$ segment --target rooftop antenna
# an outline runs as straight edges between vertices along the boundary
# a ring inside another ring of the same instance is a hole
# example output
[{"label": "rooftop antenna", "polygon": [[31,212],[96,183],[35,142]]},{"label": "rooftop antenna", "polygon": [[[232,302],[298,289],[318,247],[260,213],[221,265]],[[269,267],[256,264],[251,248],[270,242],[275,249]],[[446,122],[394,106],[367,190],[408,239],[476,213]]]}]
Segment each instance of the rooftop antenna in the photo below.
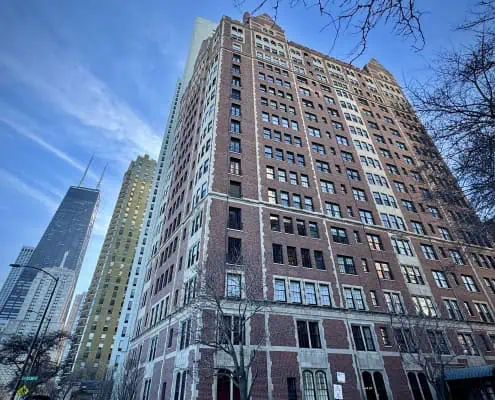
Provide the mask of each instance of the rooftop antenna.
[{"label": "rooftop antenna", "polygon": [[82,186],[83,182],[87,175],[89,169],[92,163],[93,159],[93,154],[90,159],[82,177],[80,181],[78,187]]},{"label": "rooftop antenna", "polygon": [[107,162],[103,170],[99,180],[96,186],[96,189],[100,189],[101,183],[103,179],[104,173],[105,173],[108,166],[108,162]]}]

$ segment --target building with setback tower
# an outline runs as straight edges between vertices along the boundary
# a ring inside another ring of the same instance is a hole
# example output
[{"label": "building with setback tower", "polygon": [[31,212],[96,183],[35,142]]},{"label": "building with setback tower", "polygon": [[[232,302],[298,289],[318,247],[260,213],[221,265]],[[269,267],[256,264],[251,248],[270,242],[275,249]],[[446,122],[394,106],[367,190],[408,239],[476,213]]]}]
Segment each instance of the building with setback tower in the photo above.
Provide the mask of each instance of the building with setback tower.
[{"label": "building with setback tower", "polygon": [[[495,298],[495,256],[492,239],[478,236],[475,228],[466,229],[465,218],[476,219],[473,211],[460,195],[458,203],[446,205],[430,194],[441,188],[460,191],[445,164],[409,104],[395,78],[375,59],[360,69],[288,40],[283,29],[267,16],[245,16],[242,22],[223,17],[213,36],[202,44],[192,76],[182,96],[173,146],[170,187],[166,194],[160,239],[146,267],[136,323],[131,333],[130,354],[139,358],[144,375],[140,390],[141,399],[238,399],[238,389],[228,375],[235,367],[229,357],[197,342],[205,337],[215,339],[215,327],[233,320],[230,330],[219,335],[224,344],[230,344],[238,351],[242,342],[249,355],[256,353],[248,378],[254,384],[252,394],[256,399],[329,399],[341,391],[344,399],[433,399],[434,389],[420,366],[406,361],[405,354],[441,352],[441,359],[462,374],[483,377],[495,361],[493,309]],[[251,317],[243,333],[233,314],[246,295],[247,274],[261,294],[257,300],[270,308]],[[209,269],[220,266],[225,273],[215,282],[226,309],[220,319],[207,304],[196,307],[206,286]],[[402,326],[401,318],[432,323],[420,347],[414,347],[420,331]],[[211,360],[210,371],[201,369],[202,363]],[[488,392],[493,389],[479,386],[476,390]],[[256,262],[244,262],[255,254]],[[267,339],[258,347],[260,337]]]},{"label": "building with setback tower", "polygon": [[89,289],[82,305],[71,345],[68,360],[75,360],[73,370],[88,368],[96,369],[101,377],[105,375],[112,348],[126,290],[135,291],[130,278],[130,272],[146,211],[146,207],[156,162],[145,155],[131,162],[124,176],[120,192],[117,201]]}]

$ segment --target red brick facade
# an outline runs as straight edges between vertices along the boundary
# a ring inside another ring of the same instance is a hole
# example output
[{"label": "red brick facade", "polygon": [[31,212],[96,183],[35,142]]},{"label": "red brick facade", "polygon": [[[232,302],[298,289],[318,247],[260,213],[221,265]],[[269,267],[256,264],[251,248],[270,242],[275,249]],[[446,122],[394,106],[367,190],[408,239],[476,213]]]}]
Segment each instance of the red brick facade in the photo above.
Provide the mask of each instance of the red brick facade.
[{"label": "red brick facade", "polygon": [[[202,286],[198,272],[210,253],[227,257],[229,239],[240,239],[242,254],[257,255],[252,267],[259,275],[258,283],[269,309],[252,320],[247,343],[266,333],[270,344],[260,349],[253,367],[258,373],[252,399],[334,399],[334,384],[341,385],[344,399],[385,398],[414,399],[407,373],[422,373],[418,367],[404,364],[393,328],[397,328],[396,314],[436,316],[454,365],[476,365],[495,362],[495,327],[492,314],[495,289],[495,254],[489,240],[465,231],[463,222],[472,212],[464,201],[448,206],[428,198],[437,187],[454,187],[449,172],[392,76],[374,59],[361,70],[287,40],[284,31],[265,16],[246,18],[241,23],[224,16],[214,36],[204,43],[196,63],[195,72],[182,99],[163,229],[161,243],[149,261],[139,317],[133,335],[131,352],[140,352],[144,374],[142,399],[218,399],[216,377],[199,367],[207,360],[217,368],[226,368],[211,351],[195,343],[196,330],[185,325]],[[303,347],[297,322],[316,322],[310,327],[311,345]],[[446,300],[457,301],[461,314],[446,309]],[[215,320],[215,314],[206,310],[202,320]],[[152,351],[151,341],[159,334],[156,352]],[[312,342],[316,325],[319,346]],[[338,382],[337,373],[345,373],[345,382]],[[214,335],[210,327],[200,334]],[[243,267],[231,266],[241,274]]]}]

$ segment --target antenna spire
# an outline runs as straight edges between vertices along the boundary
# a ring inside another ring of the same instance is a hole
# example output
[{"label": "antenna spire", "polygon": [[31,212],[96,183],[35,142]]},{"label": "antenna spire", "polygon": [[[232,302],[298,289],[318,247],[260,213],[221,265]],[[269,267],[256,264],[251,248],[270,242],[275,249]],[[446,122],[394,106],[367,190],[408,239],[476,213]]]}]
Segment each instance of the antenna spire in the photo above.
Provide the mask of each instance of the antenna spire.
[{"label": "antenna spire", "polygon": [[80,181],[78,187],[82,186],[83,183],[85,178],[86,178],[88,171],[92,163],[93,159],[94,156],[92,154],[91,157],[86,168]]},{"label": "antenna spire", "polygon": [[101,183],[103,179],[103,177],[105,173],[108,166],[108,162],[107,162],[103,170],[99,180],[96,186],[96,189],[100,189]]}]

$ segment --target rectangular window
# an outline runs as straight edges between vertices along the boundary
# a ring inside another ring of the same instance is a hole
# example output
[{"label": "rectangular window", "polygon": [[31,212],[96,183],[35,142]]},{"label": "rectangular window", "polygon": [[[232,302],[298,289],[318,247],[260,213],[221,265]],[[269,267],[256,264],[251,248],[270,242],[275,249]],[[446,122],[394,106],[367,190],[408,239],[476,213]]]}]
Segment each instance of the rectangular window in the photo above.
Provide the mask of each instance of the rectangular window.
[{"label": "rectangular window", "polygon": [[229,181],[229,196],[237,198],[241,198],[242,197],[242,193],[241,184],[240,182],[233,181]]},{"label": "rectangular window", "polygon": [[327,215],[337,218],[342,218],[341,209],[340,210],[340,205],[335,203],[326,202],[325,204]]},{"label": "rectangular window", "polygon": [[326,268],[324,259],[323,252],[318,250],[314,250],[314,255],[316,268],[320,270],[325,270]]},{"label": "rectangular window", "polygon": [[320,338],[318,322],[310,321],[297,321],[297,327],[299,347],[302,348],[321,348],[321,342]]},{"label": "rectangular window", "polygon": [[375,261],[375,266],[377,273],[378,277],[381,279],[388,280],[392,280],[394,279],[392,274],[390,268],[389,264],[387,262],[383,262]]},{"label": "rectangular window", "polygon": [[280,264],[284,264],[283,255],[282,245],[278,244],[272,244],[273,259],[274,263]]},{"label": "rectangular window", "polygon": [[286,287],[285,280],[281,279],[275,279],[274,286],[274,293],[275,301],[284,302],[288,301],[287,300],[286,293]]},{"label": "rectangular window", "polygon": [[305,296],[306,304],[311,305],[317,305],[315,284],[313,283],[305,282],[304,285]]},{"label": "rectangular window", "polygon": [[348,256],[344,256],[338,255],[337,258],[337,262],[341,273],[352,274],[357,274],[353,258]]},{"label": "rectangular window", "polygon": [[463,350],[463,353],[467,355],[471,355],[478,356],[479,352],[472,336],[470,333],[464,333],[458,332],[457,335],[457,339]]},{"label": "rectangular window", "polygon": [[290,291],[291,302],[300,304],[301,303],[302,303],[301,291],[300,282],[296,281],[290,281],[289,285]]},{"label": "rectangular window", "polygon": [[237,238],[229,237],[228,239],[228,243],[227,262],[234,264],[240,263],[242,262],[241,243],[241,239]]},{"label": "rectangular window", "polygon": [[236,207],[229,207],[229,209],[228,228],[237,230],[241,230],[242,228],[242,222],[241,209]]},{"label": "rectangular window", "polygon": [[344,290],[344,294],[346,306],[348,309],[361,310],[365,310],[365,307],[363,297],[362,290],[357,288],[348,288],[346,287],[342,290]]},{"label": "rectangular window", "polygon": [[433,270],[432,272],[436,285],[440,288],[449,288],[450,286],[445,273],[443,271],[439,271]]},{"label": "rectangular window", "polygon": [[366,234],[369,247],[374,250],[384,250],[384,248],[383,244],[379,235],[375,234],[368,233]]},{"label": "rectangular window", "polygon": [[345,244],[349,244],[349,241],[346,230],[344,228],[332,227],[331,226],[331,230],[332,240],[337,243]]},{"label": "rectangular window", "polygon": [[479,292],[479,290],[477,285],[474,280],[472,276],[466,275],[461,275],[461,278],[464,285],[467,290],[471,292]]},{"label": "rectangular window", "polygon": [[241,276],[240,274],[228,273],[227,276],[227,297],[232,298],[240,298],[241,296]]},{"label": "rectangular window", "polygon": [[447,310],[449,319],[462,321],[464,318],[462,313],[459,307],[457,300],[451,299],[444,299],[443,301],[445,306]]},{"label": "rectangular window", "polygon": [[292,266],[296,266],[298,265],[297,254],[296,248],[291,246],[287,246],[287,252],[288,264]]},{"label": "rectangular window", "polygon": [[370,326],[351,325],[352,332],[355,346],[357,351],[376,351],[376,350]]},{"label": "rectangular window", "polygon": [[305,248],[301,248],[301,252],[302,266],[306,268],[312,268],[312,263],[311,259],[310,250]]},{"label": "rectangular window", "polygon": [[331,300],[329,286],[325,284],[319,284],[320,302],[321,306],[331,306]]}]

